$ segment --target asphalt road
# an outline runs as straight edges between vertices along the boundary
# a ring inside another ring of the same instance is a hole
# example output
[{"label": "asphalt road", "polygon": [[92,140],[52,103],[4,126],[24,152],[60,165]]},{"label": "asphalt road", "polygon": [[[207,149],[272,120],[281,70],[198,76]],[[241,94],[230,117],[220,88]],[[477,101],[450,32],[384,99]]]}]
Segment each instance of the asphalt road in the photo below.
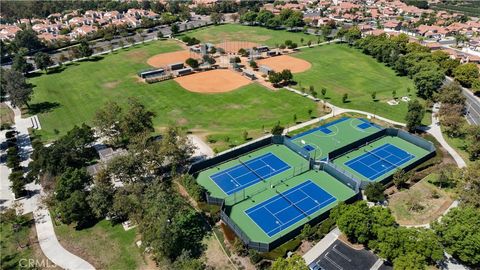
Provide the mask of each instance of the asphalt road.
[{"label": "asphalt road", "polygon": [[[472,125],[480,125],[480,98],[475,96],[469,89],[462,87],[462,90],[463,94],[466,98],[466,112],[465,117],[468,123]],[[447,81],[450,82],[454,80],[450,77],[446,77]]]}]

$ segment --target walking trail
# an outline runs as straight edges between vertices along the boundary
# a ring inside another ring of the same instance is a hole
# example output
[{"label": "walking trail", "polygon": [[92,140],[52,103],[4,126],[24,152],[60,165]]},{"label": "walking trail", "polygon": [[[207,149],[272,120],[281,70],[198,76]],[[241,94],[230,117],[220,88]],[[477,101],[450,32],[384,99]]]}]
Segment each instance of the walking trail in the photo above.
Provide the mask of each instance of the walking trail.
[{"label": "walking trail", "polygon": [[[17,200],[23,204],[23,212],[28,213],[33,212],[39,245],[45,256],[56,265],[64,269],[81,270],[86,270],[95,269],[90,263],[64,249],[60,244],[56,236],[50,214],[47,208],[42,205],[42,199],[43,191],[40,184],[30,183],[25,187],[31,196]],[[26,118],[21,118],[21,111],[17,108],[13,108],[8,102],[7,104],[14,112],[15,128],[18,133],[17,138],[21,160],[21,165],[27,167],[31,160],[30,156],[33,150],[28,131],[32,126],[33,121],[32,117]],[[3,180],[3,172],[2,177]]]}]

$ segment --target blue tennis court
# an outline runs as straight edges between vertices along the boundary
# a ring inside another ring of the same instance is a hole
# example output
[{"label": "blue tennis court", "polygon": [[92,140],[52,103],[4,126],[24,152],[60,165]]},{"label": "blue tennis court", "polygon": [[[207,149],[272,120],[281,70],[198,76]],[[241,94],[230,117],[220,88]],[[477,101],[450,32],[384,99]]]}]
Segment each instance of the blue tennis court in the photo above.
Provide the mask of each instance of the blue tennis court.
[{"label": "blue tennis court", "polygon": [[301,184],[294,187],[246,210],[245,213],[270,237],[289,227],[299,221],[336,201],[337,199],[309,179]]},{"label": "blue tennis court", "polygon": [[347,162],[344,164],[346,165],[358,173],[370,180],[373,180],[382,175],[392,170],[393,170],[412,159],[416,157],[415,156],[393,145],[387,143],[370,151],[365,150],[366,153]]},{"label": "blue tennis court", "polygon": [[247,161],[237,165],[214,174],[210,177],[224,193],[228,195],[252,185],[262,180],[273,176],[289,169],[291,167],[275,155],[271,153],[268,153]]}]

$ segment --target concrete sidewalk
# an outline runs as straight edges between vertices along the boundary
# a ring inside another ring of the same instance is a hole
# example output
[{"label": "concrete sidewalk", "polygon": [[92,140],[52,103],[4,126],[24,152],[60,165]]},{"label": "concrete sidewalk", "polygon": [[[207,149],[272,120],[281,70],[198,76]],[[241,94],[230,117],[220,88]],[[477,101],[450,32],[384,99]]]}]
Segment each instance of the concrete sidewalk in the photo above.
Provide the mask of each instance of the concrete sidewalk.
[{"label": "concrete sidewalk", "polygon": [[[31,196],[19,200],[22,204],[24,213],[28,213],[33,212],[38,240],[42,251],[49,260],[58,266],[65,269],[80,270],[95,269],[91,264],[66,250],[60,244],[56,236],[51,218],[48,209],[41,205],[41,200],[43,193],[41,185],[35,183],[31,183],[25,186]],[[30,157],[33,149],[29,135],[28,129],[32,127],[32,118],[22,118],[21,111],[17,108],[13,108],[8,102],[7,104],[14,112],[15,128],[18,133],[17,137],[17,141],[19,149],[19,154],[21,158],[21,165],[27,167],[31,160]],[[2,179],[4,173],[2,170]],[[2,180],[2,189],[4,184]]]}]

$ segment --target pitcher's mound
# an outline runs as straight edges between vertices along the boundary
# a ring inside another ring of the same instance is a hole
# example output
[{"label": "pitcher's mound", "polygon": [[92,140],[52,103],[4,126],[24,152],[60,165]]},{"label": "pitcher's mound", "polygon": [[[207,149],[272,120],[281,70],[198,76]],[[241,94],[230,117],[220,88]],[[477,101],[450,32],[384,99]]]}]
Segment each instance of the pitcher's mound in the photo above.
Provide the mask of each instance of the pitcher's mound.
[{"label": "pitcher's mound", "polygon": [[197,73],[190,75],[175,78],[174,80],[180,84],[184,88],[192,92],[205,93],[217,93],[228,92],[248,84],[252,81],[237,73],[230,70],[222,69],[216,69],[218,70],[213,70]]},{"label": "pitcher's mound", "polygon": [[311,68],[311,64],[307,61],[294,57],[286,55],[279,56],[263,59],[258,61],[258,65],[265,65],[273,69],[274,71],[279,72],[285,69],[289,69],[293,73],[298,73],[303,72]]},{"label": "pitcher's mound", "polygon": [[167,53],[159,54],[149,58],[147,61],[148,64],[154,67],[158,68],[167,66],[169,64],[181,62],[183,63],[189,58],[198,58],[198,54],[191,52],[187,50],[182,50],[184,51],[179,51]]}]

